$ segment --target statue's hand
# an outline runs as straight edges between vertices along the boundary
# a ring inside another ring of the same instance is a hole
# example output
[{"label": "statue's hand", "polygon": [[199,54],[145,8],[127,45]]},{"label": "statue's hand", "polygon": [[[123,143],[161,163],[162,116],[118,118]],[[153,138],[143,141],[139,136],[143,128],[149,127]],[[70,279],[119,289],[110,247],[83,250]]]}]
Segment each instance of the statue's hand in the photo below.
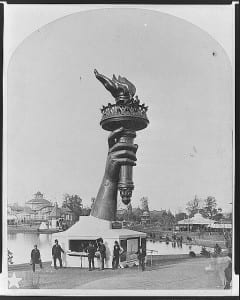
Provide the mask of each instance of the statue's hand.
[{"label": "statue's hand", "polygon": [[117,183],[119,179],[119,175],[120,167],[123,165],[128,165],[135,166],[136,164],[136,153],[138,146],[139,145],[134,144],[130,144],[118,142],[118,141],[122,134],[124,130],[124,128],[120,128],[110,133],[109,138],[108,137],[109,150],[106,165],[104,179],[109,181],[113,183]]}]

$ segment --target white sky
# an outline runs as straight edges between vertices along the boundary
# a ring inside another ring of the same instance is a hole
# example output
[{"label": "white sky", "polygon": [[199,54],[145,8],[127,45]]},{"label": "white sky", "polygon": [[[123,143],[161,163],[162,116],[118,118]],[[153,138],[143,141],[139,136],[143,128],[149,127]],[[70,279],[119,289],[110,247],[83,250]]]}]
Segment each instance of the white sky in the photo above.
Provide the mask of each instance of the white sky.
[{"label": "white sky", "polygon": [[[101,117],[99,107],[115,100],[96,79],[93,73],[94,68],[109,77],[113,74],[125,76],[136,85],[137,94],[142,102],[149,106],[148,116],[150,121],[149,127],[137,133],[136,142],[139,146],[137,155],[138,161],[134,171],[135,188],[132,202],[135,207],[143,195],[149,197],[150,209],[169,208],[175,212],[180,208],[184,209],[187,201],[191,200],[196,195],[203,199],[209,195],[215,196],[220,207],[229,211],[232,200],[232,83],[231,76],[232,26],[231,11],[218,9],[213,12],[211,35],[213,31],[225,49],[209,35],[195,26],[183,20],[167,14],[145,10],[121,8],[123,9],[105,9],[74,14],[58,20],[40,28],[21,43],[12,56],[8,71],[7,107],[8,127],[8,201],[23,203],[39,190],[50,200],[61,202],[63,193],[78,194],[83,198],[85,204],[90,204],[91,197],[96,196],[104,170],[107,151],[107,133],[98,125]],[[19,18],[11,19],[6,27],[9,38],[6,46],[11,54],[22,38],[28,36],[32,30],[23,23],[21,33],[16,40],[17,25],[21,29]],[[205,23],[203,11],[199,13],[195,13],[196,21],[210,27],[211,13],[205,13]],[[35,18],[30,9],[25,15],[31,20]],[[40,13],[35,11],[36,24],[40,24]],[[194,14],[186,9],[185,14],[194,20]],[[184,15],[182,6],[180,16]],[[47,21],[47,12],[43,24]]]}]

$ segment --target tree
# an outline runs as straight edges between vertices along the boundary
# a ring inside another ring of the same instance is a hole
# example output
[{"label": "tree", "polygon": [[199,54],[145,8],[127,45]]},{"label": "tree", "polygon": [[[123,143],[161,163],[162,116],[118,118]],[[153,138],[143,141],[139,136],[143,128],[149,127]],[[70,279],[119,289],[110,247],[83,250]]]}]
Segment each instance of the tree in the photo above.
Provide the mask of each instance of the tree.
[{"label": "tree", "polygon": [[228,212],[230,213],[226,213],[225,218],[225,220],[229,220],[232,221],[232,212]]},{"label": "tree", "polygon": [[170,208],[167,213],[167,223],[168,225],[172,225],[175,224],[175,218],[171,211],[170,212]]},{"label": "tree", "polygon": [[134,209],[133,209],[132,213],[132,217],[133,221],[139,222],[141,221],[141,217],[143,212],[139,207]]},{"label": "tree", "polygon": [[143,197],[140,199],[141,205],[141,207],[143,211],[149,211],[148,202],[148,198],[147,197]]},{"label": "tree", "polygon": [[201,203],[200,199],[196,198],[198,197],[196,195],[195,198],[192,200],[188,202],[187,201],[187,205],[186,210],[188,211],[189,215],[190,218],[194,216],[195,214],[199,212],[201,208],[200,207],[200,201]]},{"label": "tree", "polygon": [[68,208],[73,212],[74,216],[74,220],[75,222],[79,220],[79,216],[82,215],[82,210],[83,206],[82,203],[82,199],[77,195],[73,195],[65,194],[64,196],[64,200],[62,204],[62,207],[64,207]]},{"label": "tree", "polygon": [[218,208],[217,211],[216,215],[213,216],[213,219],[216,221],[218,221],[222,219],[223,217],[222,209],[220,208]]},{"label": "tree", "polygon": [[168,214],[166,210],[164,210],[163,209],[162,214],[160,221],[162,225],[167,225],[168,223],[167,219],[168,221]]},{"label": "tree", "polygon": [[176,222],[183,220],[187,218],[187,214],[184,212],[180,212],[176,214],[175,217]]},{"label": "tree", "polygon": [[127,209],[120,209],[122,210],[117,210],[116,219],[118,221],[123,221],[128,219],[128,213]]},{"label": "tree", "polygon": [[204,205],[201,211],[202,216],[211,219],[218,220],[222,218],[223,217],[222,213],[222,209],[221,208],[217,208],[217,203],[215,198],[211,196],[204,200]]},{"label": "tree", "polygon": [[160,224],[164,223],[162,221],[162,215],[163,211],[162,210],[160,211],[154,210],[150,212],[151,223],[156,223]]},{"label": "tree", "polygon": [[133,215],[132,206],[130,202],[127,207],[127,220],[130,221],[132,220]]},{"label": "tree", "polygon": [[81,215],[85,216],[89,216],[91,211],[91,207],[90,209],[87,205],[86,207],[83,206],[82,210]]}]

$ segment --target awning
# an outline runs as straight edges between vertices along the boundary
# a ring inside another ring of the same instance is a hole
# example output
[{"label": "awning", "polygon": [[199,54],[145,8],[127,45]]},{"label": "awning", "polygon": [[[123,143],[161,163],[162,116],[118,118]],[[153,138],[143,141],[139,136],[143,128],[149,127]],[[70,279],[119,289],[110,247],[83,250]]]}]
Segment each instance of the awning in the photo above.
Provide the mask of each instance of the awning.
[{"label": "awning", "polygon": [[227,223],[214,223],[216,224],[211,224],[210,227],[214,229],[232,229],[232,224],[230,223],[231,224]]}]

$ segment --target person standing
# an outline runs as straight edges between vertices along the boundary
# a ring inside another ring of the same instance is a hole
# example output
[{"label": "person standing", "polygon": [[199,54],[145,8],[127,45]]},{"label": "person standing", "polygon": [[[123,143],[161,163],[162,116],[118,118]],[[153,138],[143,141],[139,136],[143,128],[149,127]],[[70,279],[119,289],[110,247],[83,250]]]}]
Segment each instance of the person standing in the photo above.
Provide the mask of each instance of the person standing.
[{"label": "person standing", "polygon": [[182,249],[183,238],[182,234],[180,237],[180,246]]},{"label": "person standing", "polygon": [[215,247],[214,248],[214,253],[217,255],[215,256],[219,256],[221,254],[222,250],[220,246],[216,243]]},{"label": "person standing", "polygon": [[58,241],[56,238],[55,243],[52,248],[52,255],[54,263],[54,268],[57,269],[56,262],[57,258],[58,259],[60,264],[60,268],[62,268],[62,262],[61,253],[64,253],[64,251],[58,243]]},{"label": "person standing", "polygon": [[113,251],[112,269],[117,269],[119,265],[119,261],[120,255],[122,251],[121,247],[120,247],[118,242],[116,241],[115,240]]},{"label": "person standing", "polygon": [[99,243],[100,260],[101,263],[100,270],[104,270],[104,264],[106,257],[106,248],[104,244],[103,245],[103,240],[100,240]]},{"label": "person standing", "polygon": [[41,269],[42,269],[42,264],[40,252],[38,248],[37,249],[37,245],[34,245],[34,249],[31,252],[31,261],[33,272],[35,272],[35,265],[38,264],[39,264]]},{"label": "person standing", "polygon": [[139,249],[137,253],[138,254],[139,266],[141,266],[143,272],[145,269],[145,262],[146,252],[141,245],[140,245]]},{"label": "person standing", "polygon": [[88,257],[89,265],[89,271],[93,271],[91,270],[96,268],[94,266],[94,262],[95,252],[96,252],[95,249],[94,245],[91,243],[93,242],[89,242],[89,246],[87,248]]},{"label": "person standing", "polygon": [[167,233],[166,238],[166,243],[168,246],[170,238],[169,237]]},{"label": "person standing", "polygon": [[229,261],[228,265],[225,269],[224,271],[225,277],[225,284],[224,289],[230,289],[232,278],[232,255],[230,252],[227,257]]},{"label": "person standing", "polygon": [[180,238],[178,237],[176,238],[177,244],[178,249],[180,246]]}]

